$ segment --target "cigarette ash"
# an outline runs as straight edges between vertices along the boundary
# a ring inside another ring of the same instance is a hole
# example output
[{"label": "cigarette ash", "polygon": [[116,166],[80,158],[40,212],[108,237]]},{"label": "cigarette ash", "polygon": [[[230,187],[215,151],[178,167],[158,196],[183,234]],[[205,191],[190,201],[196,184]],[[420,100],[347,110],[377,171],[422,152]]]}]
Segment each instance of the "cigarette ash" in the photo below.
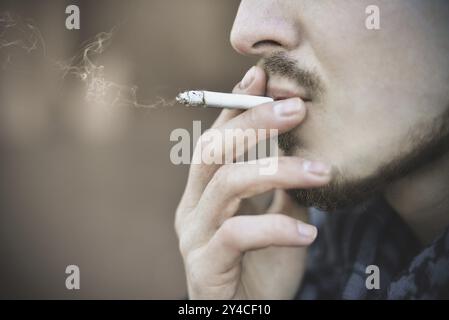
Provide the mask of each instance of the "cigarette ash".
[{"label": "cigarette ash", "polygon": [[204,93],[201,91],[186,91],[178,94],[177,98],[176,96],[176,101],[187,106],[201,106],[205,105],[204,97]]}]

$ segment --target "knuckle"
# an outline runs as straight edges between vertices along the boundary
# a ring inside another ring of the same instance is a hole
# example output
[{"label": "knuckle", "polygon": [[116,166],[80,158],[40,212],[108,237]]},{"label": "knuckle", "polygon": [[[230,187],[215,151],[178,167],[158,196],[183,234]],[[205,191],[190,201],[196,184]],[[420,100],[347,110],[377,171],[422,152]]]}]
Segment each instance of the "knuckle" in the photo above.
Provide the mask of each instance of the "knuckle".
[{"label": "knuckle", "polygon": [[248,115],[247,118],[248,124],[252,127],[258,123],[259,116],[258,113],[260,109],[256,107],[249,110],[247,114]]},{"label": "knuckle", "polygon": [[190,246],[191,242],[189,238],[184,235],[180,237],[179,240],[178,244],[179,250],[184,260],[187,260],[188,255],[190,251],[191,245]]},{"label": "knuckle", "polygon": [[199,237],[198,233],[194,227],[190,224],[189,228],[188,226],[182,228],[178,239],[178,247],[181,254],[184,259],[189,256],[191,252],[195,250],[195,248],[196,248],[200,247],[199,242]]},{"label": "knuckle", "polygon": [[178,206],[175,213],[174,223],[174,227],[176,234],[178,237],[179,238],[184,228],[183,227],[185,224],[186,217],[188,213],[188,211],[186,207],[181,204],[182,202],[181,200],[181,202]]},{"label": "knuckle", "polygon": [[231,187],[232,187],[233,183],[232,174],[232,165],[228,164],[221,166],[215,173],[212,179],[211,180],[211,184],[218,188]]},{"label": "knuckle", "polygon": [[289,157],[280,157],[277,159],[278,163],[279,170],[284,169],[290,162],[291,161],[287,158]]},{"label": "knuckle", "polygon": [[273,118],[271,112],[271,105],[269,104],[263,104],[261,105],[256,107],[249,110],[248,113],[248,120],[252,128],[253,127],[257,128],[264,127],[268,127],[270,123]]},{"label": "knuckle", "polygon": [[267,127],[267,121],[269,121],[270,117],[266,116],[267,112],[267,105],[261,105],[256,107],[249,110],[248,111],[247,115],[246,120],[248,123],[248,127],[255,128],[263,128]]},{"label": "knuckle", "polygon": [[237,229],[238,221],[238,217],[234,217],[228,219],[224,221],[219,230],[217,231],[218,235],[219,241],[229,244],[229,243],[233,243],[235,239],[235,233]]},{"label": "knuckle", "polygon": [[288,157],[280,157],[276,159],[277,163],[277,170],[275,175],[273,176],[276,176],[280,178],[290,178],[292,173],[292,169],[296,176],[298,171],[296,168],[299,164],[300,163],[296,162]]},{"label": "knuckle", "polygon": [[288,219],[284,216],[280,214],[271,214],[270,221],[271,230],[274,234],[278,234],[284,232],[288,229],[289,225],[289,223]]}]

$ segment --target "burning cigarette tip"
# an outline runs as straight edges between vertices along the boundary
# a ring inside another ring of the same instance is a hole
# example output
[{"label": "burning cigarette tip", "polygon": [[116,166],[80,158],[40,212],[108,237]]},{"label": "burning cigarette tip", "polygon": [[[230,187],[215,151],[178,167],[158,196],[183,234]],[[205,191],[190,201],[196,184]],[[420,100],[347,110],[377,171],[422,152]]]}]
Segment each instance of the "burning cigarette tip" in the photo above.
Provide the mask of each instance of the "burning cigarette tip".
[{"label": "burning cigarette tip", "polygon": [[205,105],[204,96],[204,95],[203,91],[186,91],[178,94],[176,98],[176,101],[182,104],[189,106],[201,106]]}]

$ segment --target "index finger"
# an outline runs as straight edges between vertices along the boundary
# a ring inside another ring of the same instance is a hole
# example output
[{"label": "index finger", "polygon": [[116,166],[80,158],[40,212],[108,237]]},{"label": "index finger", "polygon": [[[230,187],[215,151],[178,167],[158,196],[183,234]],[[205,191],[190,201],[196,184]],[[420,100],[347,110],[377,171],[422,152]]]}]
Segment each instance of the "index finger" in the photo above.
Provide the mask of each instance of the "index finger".
[{"label": "index finger", "polygon": [[[236,85],[232,91],[232,93],[237,94],[243,94],[261,96],[265,94],[266,89],[266,85],[267,79],[266,74],[263,69],[258,66],[254,66],[249,69],[240,82]],[[224,109],[214,123],[211,128],[215,128],[220,126],[231,119],[235,117],[243,112],[242,110],[234,109]]]}]

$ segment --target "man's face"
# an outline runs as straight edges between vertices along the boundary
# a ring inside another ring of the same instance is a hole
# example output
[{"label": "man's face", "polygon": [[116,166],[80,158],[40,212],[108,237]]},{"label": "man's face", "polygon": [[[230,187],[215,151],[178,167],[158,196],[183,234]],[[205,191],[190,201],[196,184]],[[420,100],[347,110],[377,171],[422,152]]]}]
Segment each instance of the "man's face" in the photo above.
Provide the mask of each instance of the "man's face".
[{"label": "man's face", "polygon": [[[280,99],[300,95],[306,102],[308,112],[306,120],[294,130],[280,138],[281,147],[289,154],[328,162],[336,168],[336,176],[328,187],[314,190],[295,190],[299,202],[329,209],[351,204],[382,188],[392,180],[409,172],[447,149],[449,101],[449,5],[446,0],[348,0],[344,1],[326,0],[313,1],[289,0],[242,0],[231,34],[231,43],[238,52],[262,57],[260,63],[268,72],[267,95]],[[380,10],[380,30],[369,30],[364,23],[369,16],[365,10],[370,5],[377,5]]]}]

